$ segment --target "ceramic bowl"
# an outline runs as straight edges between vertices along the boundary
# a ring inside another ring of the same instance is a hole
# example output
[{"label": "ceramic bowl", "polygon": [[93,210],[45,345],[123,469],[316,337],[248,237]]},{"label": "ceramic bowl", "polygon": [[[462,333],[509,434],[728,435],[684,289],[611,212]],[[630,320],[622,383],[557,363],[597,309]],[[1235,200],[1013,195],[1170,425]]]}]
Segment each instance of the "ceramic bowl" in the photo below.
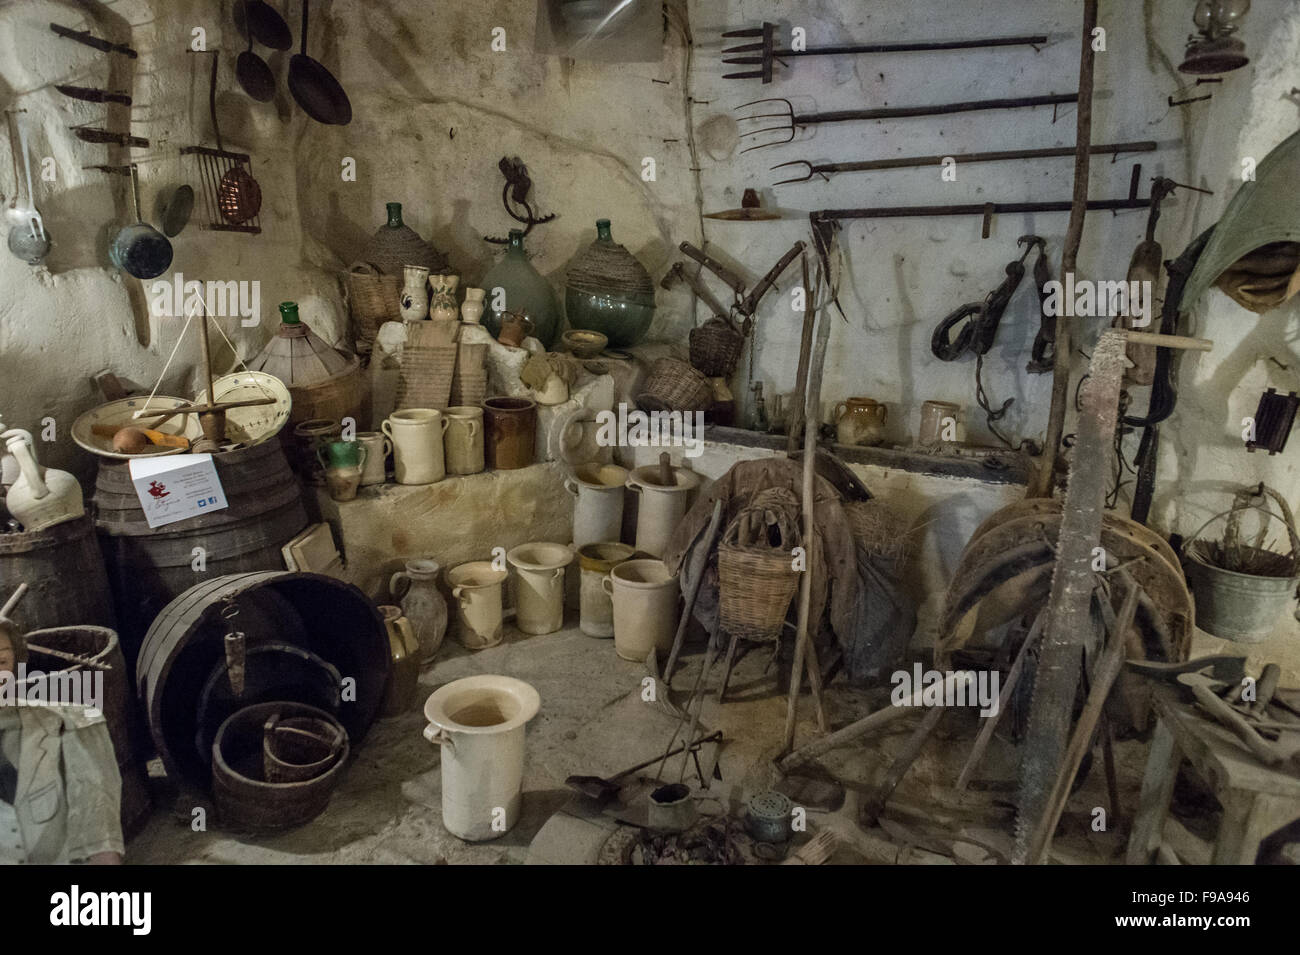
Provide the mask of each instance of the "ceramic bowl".
[{"label": "ceramic bowl", "polygon": [[[233,408],[227,412],[226,435],[228,440],[247,447],[259,444],[276,435],[288,421],[292,405],[292,400],[289,390],[279,378],[264,372],[244,371],[217,378],[212,385],[217,401],[240,401],[269,397],[275,399],[273,404]],[[196,403],[207,402],[207,392],[203,391],[196,399]]]},{"label": "ceramic bowl", "polygon": [[587,359],[592,358],[604,351],[608,344],[607,336],[599,332],[582,329],[568,329],[562,335],[562,341],[565,347],[578,359]]},{"label": "ceramic bowl", "polygon": [[137,410],[164,411],[192,404],[187,399],[156,395],[151,398],[144,396],[123,398],[101,405],[79,416],[72,426],[72,439],[82,448],[99,456],[121,460],[184,453],[182,448],[163,448],[135,454],[127,454],[113,450],[113,437],[95,434],[93,429],[97,424],[112,427],[134,426],[160,431],[164,433],[184,435],[192,441],[202,436],[197,414],[178,415],[158,424],[148,418],[134,419],[133,415]]}]

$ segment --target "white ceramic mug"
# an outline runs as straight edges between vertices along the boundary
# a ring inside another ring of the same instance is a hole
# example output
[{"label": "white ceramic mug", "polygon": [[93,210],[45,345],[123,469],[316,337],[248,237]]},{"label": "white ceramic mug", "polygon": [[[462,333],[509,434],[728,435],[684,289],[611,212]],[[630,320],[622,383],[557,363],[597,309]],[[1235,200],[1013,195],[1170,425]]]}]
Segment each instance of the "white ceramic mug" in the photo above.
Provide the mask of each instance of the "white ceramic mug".
[{"label": "white ceramic mug", "polygon": [[360,485],[367,486],[386,483],[386,461],[393,448],[392,441],[381,432],[372,431],[357,433],[356,438],[366,450]]},{"label": "white ceramic mug", "polygon": [[433,409],[417,408],[396,411],[382,423],[381,431],[392,440],[396,483],[411,485],[421,485],[435,483],[445,478],[443,435],[448,423],[439,410]]}]

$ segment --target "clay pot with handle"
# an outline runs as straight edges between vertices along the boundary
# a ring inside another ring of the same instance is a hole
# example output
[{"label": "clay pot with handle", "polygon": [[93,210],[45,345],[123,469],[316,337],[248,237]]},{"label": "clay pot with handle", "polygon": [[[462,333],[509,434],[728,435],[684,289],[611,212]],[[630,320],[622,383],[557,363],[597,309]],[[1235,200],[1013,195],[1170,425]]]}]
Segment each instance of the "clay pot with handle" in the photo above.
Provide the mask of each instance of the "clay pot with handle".
[{"label": "clay pot with handle", "polygon": [[862,397],[852,397],[836,404],[834,413],[837,435],[837,442],[842,445],[873,446],[878,445],[884,441],[884,430],[888,415],[888,408],[873,399]]},{"label": "clay pot with handle", "polygon": [[5,496],[5,504],[11,515],[21,523],[27,532],[37,531],[81,517],[85,511],[81,487],[73,475],[64,471],[41,467],[38,463],[26,432],[10,430],[3,433],[7,449],[18,463],[20,474]]}]

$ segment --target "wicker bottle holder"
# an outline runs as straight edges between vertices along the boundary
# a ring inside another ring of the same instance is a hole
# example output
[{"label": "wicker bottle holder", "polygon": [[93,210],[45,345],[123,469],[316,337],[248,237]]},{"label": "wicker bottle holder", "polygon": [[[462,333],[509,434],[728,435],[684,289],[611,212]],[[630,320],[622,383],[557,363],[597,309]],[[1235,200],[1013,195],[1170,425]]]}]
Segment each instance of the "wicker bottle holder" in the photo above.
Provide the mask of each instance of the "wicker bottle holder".
[{"label": "wicker bottle holder", "polygon": [[672,358],[660,358],[653,365],[641,392],[637,397],[638,404],[645,410],[692,411],[704,411],[713,403],[713,389],[707,377],[687,362]]},{"label": "wicker bottle holder", "polygon": [[793,569],[793,551],[800,543],[798,524],[800,508],[792,492],[782,489],[770,489],[756,495],[752,504],[740,512],[727,528],[718,547],[719,597],[719,628],[725,633],[755,642],[772,642],[779,638],[790,604],[798,587],[799,572]]},{"label": "wicker bottle holder", "polygon": [[690,360],[693,366],[708,377],[727,377],[733,372],[739,360],[745,339],[727,322],[715,317],[699,327],[692,329],[689,334]]}]

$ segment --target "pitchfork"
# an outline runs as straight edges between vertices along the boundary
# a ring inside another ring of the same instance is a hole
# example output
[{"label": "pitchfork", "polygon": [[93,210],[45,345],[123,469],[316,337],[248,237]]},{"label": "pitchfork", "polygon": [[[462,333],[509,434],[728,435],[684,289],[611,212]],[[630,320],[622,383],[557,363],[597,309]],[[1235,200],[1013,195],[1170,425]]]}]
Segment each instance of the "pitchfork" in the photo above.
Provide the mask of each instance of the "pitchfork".
[{"label": "pitchfork", "polygon": [[769,102],[785,104],[785,111],[756,114],[740,117],[740,122],[769,118],[785,119],[786,123],[743,133],[742,138],[765,133],[787,131],[786,138],[747,147],[741,153],[794,141],[796,127],[835,122],[880,120],[952,114],[963,112],[1022,108],[1073,103],[1079,101],[1077,93],[1010,98],[1005,98],[911,107],[897,107],[805,113],[796,113],[791,102],[784,98],[767,98],[753,101],[734,108],[739,110]]},{"label": "pitchfork", "polygon": [[724,58],[722,62],[731,65],[758,65],[757,70],[722,75],[724,79],[760,78],[764,84],[772,82],[774,62],[790,57],[874,53],[926,52],[1025,45],[1037,47],[1047,43],[1047,35],[1016,36],[946,41],[924,41],[826,46],[799,50],[775,48],[775,23],[764,22],[761,28],[730,31],[721,34],[725,38],[759,38],[757,42],[721,50],[724,57],[729,54],[754,53],[759,55]]}]

